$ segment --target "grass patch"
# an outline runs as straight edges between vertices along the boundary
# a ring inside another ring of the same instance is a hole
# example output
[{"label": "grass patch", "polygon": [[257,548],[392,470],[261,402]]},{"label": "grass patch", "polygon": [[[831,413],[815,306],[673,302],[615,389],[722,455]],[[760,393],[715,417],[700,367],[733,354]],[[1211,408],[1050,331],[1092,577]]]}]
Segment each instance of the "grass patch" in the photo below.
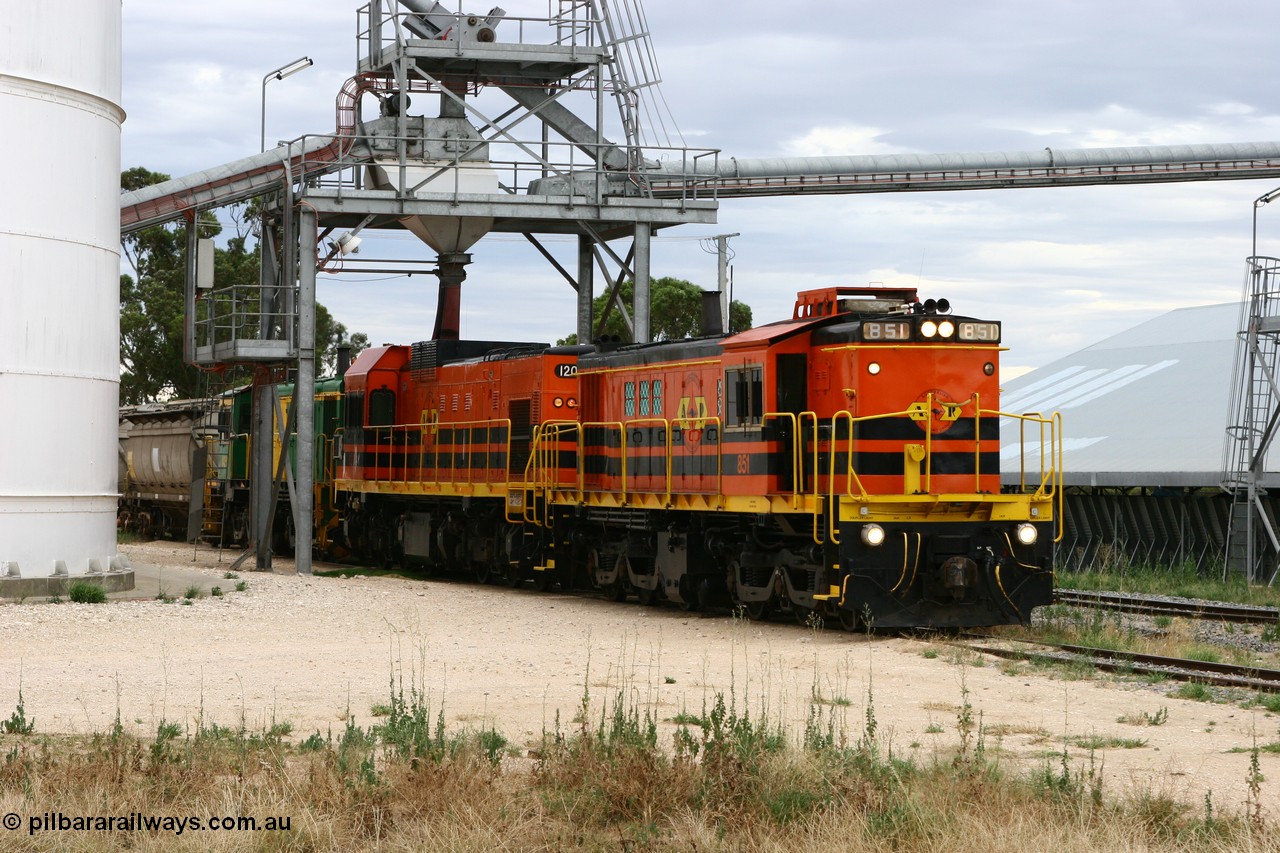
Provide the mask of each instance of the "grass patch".
[{"label": "grass patch", "polygon": [[1280,714],[1280,694],[1270,693],[1261,693],[1256,695],[1250,704],[1254,706],[1261,707],[1270,712]]},{"label": "grass patch", "polygon": [[1116,749],[1135,749],[1147,746],[1147,741],[1142,739],[1095,735],[1083,736],[1069,736],[1064,740],[1068,744],[1089,750]]},{"label": "grass patch", "polygon": [[1211,663],[1221,663],[1223,660],[1223,650],[1209,646],[1199,645],[1194,645],[1184,649],[1180,656],[1189,660],[1193,660]]},{"label": "grass patch", "polygon": [[[1154,632],[1141,627],[1139,622],[1124,614],[1093,608],[1077,608],[1055,605],[1036,609],[1032,625],[1006,628],[996,631],[996,635],[1031,641],[1084,646],[1122,653],[1146,654],[1218,663],[1225,662],[1247,665],[1275,666],[1269,660],[1256,660],[1256,653],[1248,650],[1211,644],[1197,640],[1195,620],[1173,619],[1166,629]],[[1074,670],[1069,665],[1062,675],[1070,679],[1092,677],[1093,673],[1085,669]],[[1119,669],[1119,676],[1132,676],[1132,672]],[[1046,665],[1033,655],[1032,662],[1037,666]],[[1163,677],[1156,673],[1147,680],[1157,680]]]},{"label": "grass patch", "polygon": [[1173,695],[1179,698],[1189,699],[1197,701],[1210,702],[1214,702],[1214,697],[1212,691],[1209,686],[1200,682],[1186,682],[1178,687],[1174,692]]},{"label": "grass patch", "polygon": [[1139,726],[1161,726],[1167,722],[1169,716],[1167,707],[1163,706],[1153,714],[1145,711],[1139,712],[1135,714],[1124,714],[1117,718],[1117,723]]},{"label": "grass patch", "polygon": [[1037,740],[1047,740],[1051,737],[1051,733],[1042,727],[1029,724],[995,724],[986,727],[986,734],[995,737],[1007,737],[1013,735],[1028,735]]},{"label": "grass patch", "polygon": [[686,711],[682,711],[671,718],[669,718],[669,722],[685,726],[700,726],[704,721],[704,717],[690,713]]},{"label": "grass patch", "polygon": [[[864,731],[850,734],[829,705],[811,705],[803,733],[789,732],[763,710],[751,710],[735,693],[710,695],[700,714],[683,714],[670,741],[660,736],[654,712],[623,687],[598,704],[585,692],[570,731],[555,723],[522,761],[507,760],[516,752],[502,732],[447,726],[443,707],[429,703],[425,685],[394,678],[379,721],[365,728],[348,715],[340,731],[313,732],[293,745],[287,720],[256,729],[162,720],[146,737],[132,734],[118,722],[108,731],[85,736],[38,735],[20,698],[0,754],[0,785],[14,813],[40,816],[53,796],[65,814],[117,813],[222,815],[229,809],[273,826],[233,843],[218,838],[218,849],[357,850],[804,850],[808,851],[976,849],[996,838],[1001,850],[1199,850],[1255,849],[1273,828],[1255,824],[1253,815],[1223,813],[1207,801],[1203,814],[1149,789],[1113,797],[1103,790],[1099,765],[1072,760],[1065,745],[1029,773],[1001,767],[985,747],[980,710],[971,706],[967,689],[957,712],[960,743],[955,760],[903,758],[877,729],[869,690]],[[177,849],[183,843],[141,831],[121,831],[99,840],[54,831],[27,839],[25,850]],[[1082,749],[1131,748],[1123,738],[1077,742]]]},{"label": "grass patch", "polygon": [[1059,574],[1061,586],[1079,589],[1158,594],[1273,607],[1280,607],[1280,589],[1263,585],[1251,585],[1238,573],[1229,573],[1226,581],[1222,579],[1221,566],[1201,576],[1192,563],[1170,566],[1118,565],[1107,571]]},{"label": "grass patch", "polygon": [[[1276,741],[1256,747],[1257,751],[1263,753],[1280,754],[1280,741]],[[1227,751],[1234,754],[1245,753],[1252,753],[1255,747],[1234,747]]]},{"label": "grass patch", "polygon": [[74,603],[98,604],[103,603],[107,600],[105,590],[99,585],[88,581],[78,580],[71,583],[68,590],[68,598]]}]

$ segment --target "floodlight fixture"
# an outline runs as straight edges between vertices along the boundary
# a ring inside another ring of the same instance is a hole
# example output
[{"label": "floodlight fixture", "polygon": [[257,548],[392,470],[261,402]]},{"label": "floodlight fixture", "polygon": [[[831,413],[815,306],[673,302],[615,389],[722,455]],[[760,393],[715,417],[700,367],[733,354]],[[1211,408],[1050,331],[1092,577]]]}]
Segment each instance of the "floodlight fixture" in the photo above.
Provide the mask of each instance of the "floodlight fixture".
[{"label": "floodlight fixture", "polygon": [[261,109],[261,122],[260,151],[265,151],[265,99],[267,83],[272,80],[281,80],[313,65],[314,61],[309,57],[303,56],[265,74],[262,82]]}]

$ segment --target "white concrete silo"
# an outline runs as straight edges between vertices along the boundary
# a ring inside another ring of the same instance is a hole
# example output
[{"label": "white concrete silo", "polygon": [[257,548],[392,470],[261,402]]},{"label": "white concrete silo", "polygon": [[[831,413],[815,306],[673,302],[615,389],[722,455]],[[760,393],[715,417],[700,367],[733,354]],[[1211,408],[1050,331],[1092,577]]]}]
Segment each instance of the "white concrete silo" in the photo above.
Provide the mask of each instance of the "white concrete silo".
[{"label": "white concrete silo", "polygon": [[119,188],[121,107],[121,0],[64,0],[60,2],[8,2],[0,6],[0,110],[6,129],[0,140],[5,165],[0,204],[0,574],[47,578],[63,566],[70,575],[108,569],[116,553],[117,419],[119,380]]}]

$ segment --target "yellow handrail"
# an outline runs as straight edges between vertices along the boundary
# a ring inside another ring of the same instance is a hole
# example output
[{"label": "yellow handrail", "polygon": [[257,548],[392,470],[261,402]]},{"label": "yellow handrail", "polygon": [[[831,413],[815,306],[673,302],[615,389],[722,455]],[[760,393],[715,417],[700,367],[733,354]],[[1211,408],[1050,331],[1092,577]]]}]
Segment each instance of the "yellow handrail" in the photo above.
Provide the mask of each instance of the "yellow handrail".
[{"label": "yellow handrail", "polygon": [[[559,487],[559,444],[565,440],[565,433],[577,430],[580,425],[575,421],[549,421],[535,426],[531,441],[530,456],[525,465],[523,490],[532,498],[522,509],[523,520],[538,526],[545,526],[550,517],[538,518],[537,496]],[[581,462],[575,462],[575,469],[581,470]]]},{"label": "yellow handrail", "polygon": [[588,427],[601,428],[608,430],[616,429],[619,435],[620,447],[621,482],[620,503],[626,506],[627,500],[626,425],[622,422],[582,422],[579,437],[579,450],[578,459],[580,492],[585,492],[585,433]]},{"label": "yellow handrail", "polygon": [[800,449],[801,436],[799,435],[797,417],[793,412],[769,412],[762,416],[762,426],[772,419],[789,419],[791,424],[792,443],[791,450],[791,469],[792,473],[791,480],[792,503],[793,509],[799,505],[799,485],[801,453]]},{"label": "yellow handrail", "polygon": [[713,416],[698,416],[700,417],[677,418],[671,419],[672,424],[690,425],[697,424],[697,426],[681,426],[682,430],[697,429],[704,434],[709,427],[716,429],[716,450],[715,454],[716,466],[716,493],[723,507],[724,500],[723,487],[723,460],[724,432],[720,418]]},{"label": "yellow handrail", "polygon": [[345,439],[345,427],[338,427],[334,432],[330,440],[332,473],[329,479],[330,499],[331,505],[336,504],[337,498],[337,472],[340,468],[341,452]]},{"label": "yellow handrail", "polygon": [[629,430],[634,428],[638,429],[643,428],[647,425],[651,428],[655,426],[661,426],[664,438],[664,505],[670,505],[672,478],[672,459],[671,422],[665,418],[647,418],[630,420],[623,422],[624,429]]},{"label": "yellow handrail", "polygon": [[798,446],[797,455],[803,465],[804,457],[803,447],[804,441],[804,430],[806,422],[812,420],[813,444],[812,473],[811,480],[814,500],[813,539],[815,543],[821,545],[824,541],[820,534],[824,530],[821,521],[821,514],[823,510],[823,504],[819,490],[819,446],[818,436],[819,422],[816,412],[806,411],[799,414],[798,419]]},{"label": "yellow handrail", "polygon": [[[1020,446],[1024,447],[1018,488],[1028,492],[1025,453],[1028,437],[1026,433],[1029,425],[1039,425],[1040,480],[1034,491],[1034,497],[1054,499],[1056,506],[1056,541],[1061,541],[1063,534],[1061,520],[1064,509],[1064,497],[1060,483],[1063,455],[1060,412],[1046,418],[1034,413],[1017,414],[982,408],[977,394],[957,406],[974,404],[975,492],[981,483],[981,418],[994,416],[1019,420],[1020,427]],[[834,505],[837,496],[836,481],[838,474],[836,459],[842,446],[846,453],[844,496],[866,499],[869,495],[856,470],[854,463],[854,426],[860,423],[889,418],[920,416],[920,408],[856,417],[847,410],[835,413],[830,420],[828,482],[825,497],[829,505]],[[925,476],[924,491],[931,492],[933,417],[933,393],[926,395],[923,420]],[[822,508],[815,504],[814,540],[820,544],[824,541],[822,533],[832,542],[839,542],[834,513],[830,514],[825,527],[818,523]],[[806,413],[800,417],[802,424],[811,416],[814,424],[813,465],[816,479],[819,474],[818,423],[817,416]],[[847,423],[848,435],[843,439],[836,439],[840,423]]]},{"label": "yellow handrail", "polygon": [[723,431],[718,417],[701,416],[682,418],[647,418],[616,422],[570,422],[578,427],[578,501],[583,501],[585,493],[586,431],[591,428],[601,429],[618,436],[620,465],[618,499],[622,505],[627,505],[633,488],[632,475],[628,463],[629,450],[634,446],[628,442],[628,432],[633,428],[661,428],[663,432],[663,504],[671,504],[674,480],[674,466],[673,435],[675,427],[687,431],[694,429],[705,431],[715,429],[716,441],[714,457],[716,464],[716,494],[723,498]]},{"label": "yellow handrail", "polygon": [[[366,428],[372,435],[373,473],[368,476],[375,482],[428,482],[424,472],[429,467],[436,472],[432,483],[473,485],[476,481],[471,459],[473,448],[477,442],[476,433],[483,430],[483,445],[487,447],[493,443],[492,432],[502,427],[506,428],[504,479],[510,481],[511,439],[511,420],[504,418],[450,422],[434,421],[425,411],[420,422]],[[415,466],[410,465],[407,458],[411,434],[415,431],[419,432],[417,470],[416,479],[410,479]],[[450,449],[447,466],[441,466],[441,444],[438,439],[440,427],[451,431],[453,438],[447,445]],[[394,452],[398,438],[402,438],[406,456],[405,462],[400,468],[400,478],[395,476]],[[490,483],[495,481],[495,471],[487,464],[480,466],[484,473],[484,482]],[[379,475],[376,470],[382,467],[384,441],[386,446],[386,475]],[[458,456],[460,452],[467,460],[465,473],[459,472]]]},{"label": "yellow handrail", "polygon": [[1038,449],[1040,458],[1040,480],[1034,491],[1035,496],[1054,497],[1061,493],[1060,476],[1062,468],[1061,414],[1057,412],[1048,417],[1035,413],[1018,414],[993,410],[982,410],[982,414],[1019,420],[1019,444],[1023,451],[1020,456],[1019,489],[1028,491],[1025,448],[1027,441],[1026,431],[1028,424],[1039,425]]}]

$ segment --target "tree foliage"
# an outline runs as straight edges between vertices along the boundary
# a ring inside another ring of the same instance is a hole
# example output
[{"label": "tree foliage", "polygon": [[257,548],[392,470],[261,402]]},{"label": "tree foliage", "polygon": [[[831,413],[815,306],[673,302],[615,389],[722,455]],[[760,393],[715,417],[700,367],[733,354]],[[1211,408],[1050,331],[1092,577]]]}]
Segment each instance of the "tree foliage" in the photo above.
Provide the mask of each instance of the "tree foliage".
[{"label": "tree foliage", "polygon": [[[699,336],[701,332],[702,289],[687,280],[671,277],[660,277],[650,281],[650,335],[654,341],[667,341]],[[608,293],[593,299],[593,329],[599,329],[599,318],[610,308],[602,333],[607,336],[616,336],[624,340],[632,340],[617,306],[610,307]],[[730,306],[731,330],[743,331],[752,327],[753,318],[751,308],[741,301],[733,300]],[[634,317],[634,282],[628,278],[619,289],[619,298],[626,307],[629,316]],[[577,337],[575,332],[558,343],[577,343]]]},{"label": "tree foliage", "polygon": [[[184,362],[184,300],[186,221],[144,229],[122,237],[123,258],[132,272],[121,274],[120,301],[121,404],[136,404],[160,399],[201,397],[209,392],[202,371]],[[215,250],[215,278],[219,287],[257,284],[259,276],[259,250],[246,223],[252,219],[243,205],[230,209],[237,232]],[[335,319],[323,305],[316,304],[317,373],[333,371],[338,344],[349,343],[355,353],[369,345],[363,333],[348,334],[346,327]],[[121,173],[121,190],[132,191],[169,179],[167,175],[136,167]],[[223,228],[211,212],[201,212],[197,225],[200,238],[217,237]],[[233,371],[222,379],[229,384],[248,379],[248,371]]]}]

